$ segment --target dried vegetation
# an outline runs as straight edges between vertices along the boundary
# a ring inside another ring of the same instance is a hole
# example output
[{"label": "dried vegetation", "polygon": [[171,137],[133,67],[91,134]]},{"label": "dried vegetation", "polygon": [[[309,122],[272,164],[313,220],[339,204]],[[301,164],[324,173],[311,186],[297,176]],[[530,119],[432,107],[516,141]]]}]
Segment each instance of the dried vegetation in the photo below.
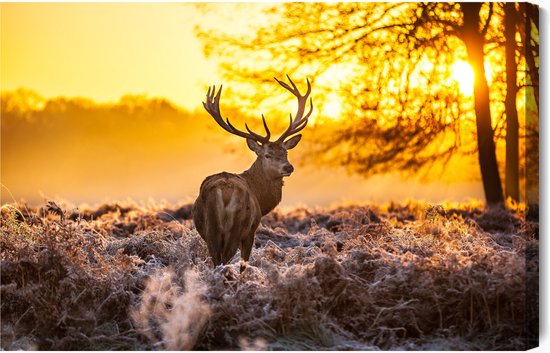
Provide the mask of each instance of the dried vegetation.
[{"label": "dried vegetation", "polygon": [[415,203],[382,207],[366,206],[345,206],[328,209],[299,209],[272,212],[262,220],[247,270],[241,275],[238,270],[238,254],[230,265],[212,269],[205,245],[192,224],[189,206],[147,206],[108,204],[95,209],[72,209],[50,202],[39,208],[31,208],[24,205],[3,205],[1,211],[1,349],[82,350],[216,349],[331,350],[361,349],[438,350],[523,350],[537,343],[538,323],[538,220],[525,216],[526,212],[497,209],[485,210],[475,205],[437,206]]}]

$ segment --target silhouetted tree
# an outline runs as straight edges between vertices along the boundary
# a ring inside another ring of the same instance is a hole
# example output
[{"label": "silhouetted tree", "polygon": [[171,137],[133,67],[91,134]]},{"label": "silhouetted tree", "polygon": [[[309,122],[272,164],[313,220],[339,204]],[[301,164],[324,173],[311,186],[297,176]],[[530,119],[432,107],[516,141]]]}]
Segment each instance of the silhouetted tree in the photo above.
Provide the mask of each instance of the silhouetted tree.
[{"label": "silhouetted tree", "polygon": [[506,56],[506,98],[505,102],[506,122],[506,165],[505,188],[506,196],[518,201],[520,196],[519,185],[519,125],[516,100],[517,92],[517,79],[516,46],[516,11],[514,3],[505,3],[505,36],[506,40],[505,44]]},{"label": "silhouetted tree", "polygon": [[[254,36],[237,39],[205,31],[201,33],[206,53],[215,53],[225,59],[224,73],[233,80],[243,80],[243,87],[239,103],[247,96],[257,105],[257,86],[282,73],[313,77],[347,75],[340,85],[316,85],[316,95],[322,97],[332,90],[345,99],[345,113],[327,136],[315,139],[319,144],[319,156],[329,161],[340,163],[363,175],[368,175],[396,170],[416,171],[437,161],[447,160],[461,148],[471,147],[468,137],[463,132],[464,126],[473,125],[471,111],[475,112],[476,149],[487,203],[502,203],[503,195],[496,156],[489,87],[485,73],[486,54],[489,28],[503,31],[504,23],[494,20],[494,10],[497,4],[464,3],[288,3],[275,6],[269,12],[273,21],[258,29]],[[475,72],[474,99],[461,95],[451,79],[451,65],[458,59],[468,59]],[[261,92],[270,91],[268,86],[262,86]]]},{"label": "silhouetted tree", "polygon": [[488,203],[492,204],[497,203],[501,203],[503,199],[502,187],[498,169],[494,139],[494,133],[491,118],[489,88],[486,77],[485,70],[485,60],[484,51],[485,37],[488,27],[488,23],[491,17],[493,4],[490,4],[489,14],[484,26],[480,27],[481,21],[480,11],[482,3],[460,3],[460,8],[463,14],[463,24],[459,27],[459,31],[460,36],[463,40],[468,52],[468,59],[474,71],[474,104],[476,116],[476,124],[478,155],[485,196]]},{"label": "silhouetted tree", "polygon": [[520,22],[518,28],[523,46],[523,50],[519,52],[525,57],[526,62],[531,85],[534,87],[534,97],[537,109],[539,105],[539,45],[539,10],[537,5],[526,3],[519,3],[519,9]]},{"label": "silhouetted tree", "polygon": [[525,127],[525,132],[526,142],[525,146],[526,194],[526,199],[527,203],[538,202],[539,162],[539,121],[538,117],[539,111],[539,73],[540,67],[539,60],[539,10],[537,5],[526,3],[519,3],[519,22],[517,28],[520,34],[521,41],[518,43],[520,56],[520,60],[525,60],[526,75],[525,80],[518,85],[529,93],[525,95],[526,116]]}]

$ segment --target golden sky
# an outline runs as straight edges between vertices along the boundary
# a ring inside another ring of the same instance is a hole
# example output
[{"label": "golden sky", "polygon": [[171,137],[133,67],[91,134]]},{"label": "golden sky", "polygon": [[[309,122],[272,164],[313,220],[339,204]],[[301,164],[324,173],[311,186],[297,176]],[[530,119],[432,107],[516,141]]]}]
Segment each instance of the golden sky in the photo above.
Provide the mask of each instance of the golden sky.
[{"label": "golden sky", "polygon": [[101,102],[116,101],[125,94],[145,94],[149,97],[165,97],[179,105],[189,108],[199,107],[204,95],[203,89],[198,89],[220,81],[217,75],[215,63],[204,58],[199,41],[193,33],[193,28],[204,15],[194,4],[167,3],[1,3],[1,90],[7,91],[22,87],[29,88],[48,98],[58,96],[81,96]]},{"label": "golden sky", "polygon": [[[198,5],[193,3],[1,3],[1,91],[11,91],[21,87],[32,89],[46,98],[61,96],[89,98],[98,102],[114,102],[124,95],[133,94],[167,98],[178,105],[190,109],[201,108],[205,88],[210,85],[222,83],[215,58],[205,59],[199,42],[194,33],[194,27],[199,25],[232,33],[244,32],[251,25],[262,20],[261,8],[267,4],[259,3],[223,3]],[[338,98],[328,97],[321,107],[324,116],[337,117],[341,106]],[[454,76],[465,87],[472,86],[464,74],[464,66]],[[341,76],[342,72],[338,71],[325,75],[329,81]],[[319,84],[324,82],[321,76]]]},{"label": "golden sky", "polygon": [[[228,3],[198,6],[190,3],[1,3],[1,15],[1,91],[12,91],[21,87],[33,90],[46,99],[60,96],[89,98],[97,102],[117,102],[123,95],[133,94],[167,98],[178,105],[188,109],[201,108],[208,85],[224,83],[219,74],[216,60],[204,58],[200,42],[194,35],[195,26],[206,23],[208,28],[218,28],[229,33],[238,33],[258,21],[262,21],[261,10],[265,3]],[[436,182],[429,184],[401,180],[396,176],[379,176],[366,181],[360,177],[347,175],[343,169],[318,170],[314,165],[300,168],[286,183],[282,206],[301,204],[314,205],[328,205],[335,202],[358,200],[380,202],[413,198],[432,200],[450,199],[464,201],[471,197],[482,198],[480,182],[466,182],[455,184]],[[221,142],[218,148],[209,141],[212,155],[193,164],[191,181],[189,169],[170,167],[152,169],[170,180],[162,182],[163,188],[153,189],[159,175],[144,174],[142,180],[134,175],[135,186],[128,181],[121,185],[115,183],[106,189],[90,187],[92,181],[72,177],[73,189],[83,194],[68,193],[68,184],[43,175],[47,180],[29,188],[29,183],[40,179],[36,177],[21,182],[21,191],[14,185],[5,185],[5,174],[2,181],[4,187],[13,192],[15,198],[41,199],[41,195],[71,199],[76,202],[98,202],[106,198],[123,199],[127,197],[143,200],[152,195],[172,202],[195,196],[202,179],[208,175],[223,170],[239,173],[250,165],[252,154],[246,158],[232,156]],[[338,114],[339,105],[337,96],[333,101],[325,102],[325,115]],[[81,164],[71,164],[65,160],[67,176],[82,169]],[[197,142],[182,160],[188,160],[196,154]],[[172,187],[178,178],[189,183]],[[51,185],[56,180],[61,186],[57,189]],[[11,200],[12,196],[8,194],[2,202]],[[315,183],[311,183],[311,176],[316,174]],[[17,165],[25,165],[20,159]]]}]

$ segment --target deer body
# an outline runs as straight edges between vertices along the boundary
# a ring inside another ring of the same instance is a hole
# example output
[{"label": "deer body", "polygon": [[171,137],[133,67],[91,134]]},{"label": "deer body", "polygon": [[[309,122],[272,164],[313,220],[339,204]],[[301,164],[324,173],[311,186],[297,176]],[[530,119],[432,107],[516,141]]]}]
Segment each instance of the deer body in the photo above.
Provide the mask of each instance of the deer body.
[{"label": "deer body", "polygon": [[[262,216],[270,212],[280,202],[282,195],[282,179],[268,179],[256,161],[250,169],[240,174],[233,174],[224,172],[210,176],[202,183],[199,196],[194,205],[195,224],[198,231],[206,242],[213,261],[216,266],[220,264],[229,262],[239,247],[244,260],[248,260],[254,240],[255,232]],[[206,213],[200,211],[204,209]]]},{"label": "deer body", "polygon": [[277,80],[280,84],[299,98],[299,108],[296,117],[287,130],[277,141],[269,142],[270,132],[263,118],[263,122],[267,135],[263,136],[254,133],[246,126],[248,133],[235,129],[228,120],[224,121],[219,111],[219,101],[221,89],[215,97],[215,89],[207,94],[206,110],[212,115],[218,124],[228,131],[241,137],[245,137],[249,148],[256,153],[257,158],[249,169],[240,174],[235,174],[224,172],[209,176],[201,184],[199,195],[193,207],[193,217],[197,231],[205,241],[214,265],[227,264],[235,254],[239,247],[241,251],[241,271],[244,267],[244,262],[248,261],[254,241],[255,233],[262,216],[268,213],[278,205],[282,197],[283,177],[290,176],[294,169],[287,159],[288,150],[294,148],[301,139],[301,135],[294,136],[285,141],[286,138],[304,128],[312,111],[312,105],[307,115],[302,117],[311,88],[308,80],[308,92],[302,97],[293,82],[289,79],[293,88]]},{"label": "deer body", "polygon": [[215,266],[229,262],[239,247],[243,256],[250,253],[254,237],[254,233],[258,226],[261,218],[260,206],[256,198],[251,193],[245,180],[238,175],[223,172],[209,177],[202,183],[199,196],[195,203],[193,211],[195,225],[201,237],[205,240]]}]

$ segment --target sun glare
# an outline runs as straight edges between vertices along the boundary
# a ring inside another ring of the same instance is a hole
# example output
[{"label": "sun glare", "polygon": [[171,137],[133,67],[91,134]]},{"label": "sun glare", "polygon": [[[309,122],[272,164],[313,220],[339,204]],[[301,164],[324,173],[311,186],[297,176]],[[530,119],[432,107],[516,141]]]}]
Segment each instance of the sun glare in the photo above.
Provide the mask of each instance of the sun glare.
[{"label": "sun glare", "polygon": [[346,98],[341,95],[341,88],[346,85],[350,78],[355,77],[357,68],[355,64],[351,63],[334,63],[336,64],[331,64],[329,68],[316,78],[315,85],[320,91],[324,90],[323,94],[318,95],[319,103],[319,117],[322,119],[326,119],[335,120],[340,119],[343,109],[342,103]]},{"label": "sun glare", "polygon": [[340,100],[341,98],[334,94],[329,94],[327,97],[325,102],[324,102],[322,110],[323,110],[323,116],[332,119],[338,119],[340,116],[342,108]]},{"label": "sun glare", "polygon": [[473,70],[471,66],[468,62],[460,60],[461,61],[457,61],[452,65],[451,70],[452,71],[451,78],[458,83],[459,89],[462,94],[466,96],[470,96],[473,94],[474,82],[474,74]]}]

